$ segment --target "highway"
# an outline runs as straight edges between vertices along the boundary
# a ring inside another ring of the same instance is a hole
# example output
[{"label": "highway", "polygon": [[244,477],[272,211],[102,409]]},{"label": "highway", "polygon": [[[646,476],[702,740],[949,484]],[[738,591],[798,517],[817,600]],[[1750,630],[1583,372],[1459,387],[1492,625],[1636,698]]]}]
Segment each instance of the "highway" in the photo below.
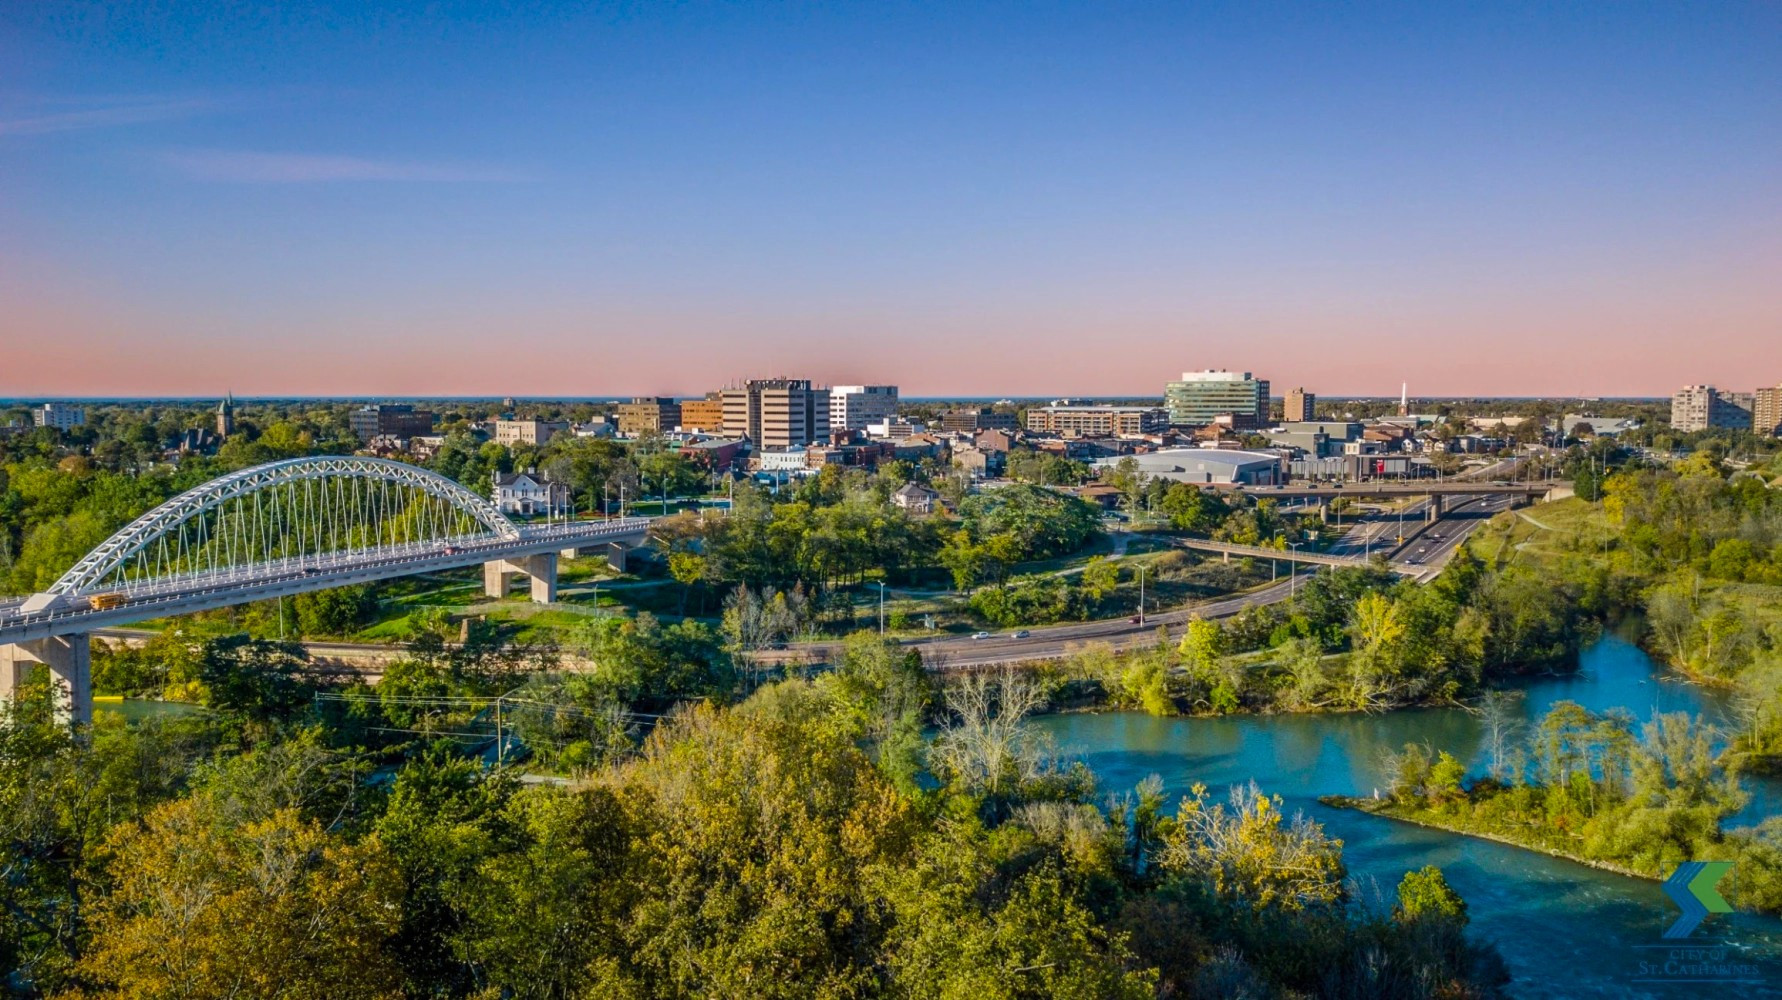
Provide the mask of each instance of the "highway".
[{"label": "highway", "polygon": [[[1218,598],[1167,612],[1145,615],[1143,624],[1124,618],[1028,628],[1026,638],[1014,638],[1011,631],[1001,631],[981,640],[955,634],[903,641],[905,645],[921,651],[931,670],[970,668],[1034,660],[1059,659],[1088,642],[1104,642],[1119,650],[1154,643],[1158,628],[1167,628],[1174,639],[1192,614],[1208,620],[1230,617],[1254,605],[1278,603],[1287,600],[1297,585],[1291,577],[1249,592]],[[1406,506],[1404,521],[1407,542],[1401,551],[1395,543],[1398,527],[1398,514],[1365,516],[1328,550],[1333,554],[1359,556],[1372,551],[1427,570],[1416,577],[1422,583],[1434,578],[1466,537],[1496,514],[1509,508],[1523,495],[1506,493],[1494,495],[1469,495],[1452,499],[1443,519],[1430,525],[1420,512],[1426,500]],[[839,641],[792,644],[787,649],[756,654],[761,662],[822,662],[840,649]],[[1302,566],[1299,577],[1309,577],[1314,570]]]},{"label": "highway", "polygon": [[[962,669],[1036,660],[1057,659],[1090,642],[1104,642],[1118,650],[1154,643],[1159,628],[1168,629],[1172,639],[1179,638],[1183,626],[1192,614],[1210,620],[1234,616],[1250,606],[1282,602],[1317,569],[1301,564],[1298,581],[1284,575],[1280,580],[1252,591],[1217,598],[1186,607],[1146,615],[1142,624],[1123,618],[1033,627],[1025,638],[1013,638],[1010,631],[999,632],[984,640],[953,634],[907,640],[904,644],[921,652],[932,670]],[[1494,515],[1509,508],[1520,498],[1517,494],[1453,497],[1443,519],[1432,524],[1423,519],[1424,500],[1406,506],[1403,520],[1406,543],[1402,548],[1395,544],[1399,526],[1398,514],[1370,514],[1355,522],[1328,552],[1357,557],[1373,553],[1385,554],[1400,563],[1427,568],[1415,578],[1422,582],[1432,579],[1467,536]],[[840,650],[839,640],[792,644],[787,650],[757,652],[757,662],[822,662]],[[390,653],[393,648],[385,644],[321,643],[307,645],[319,656],[343,653]],[[1280,565],[1285,575],[1289,561],[1283,554]]]}]

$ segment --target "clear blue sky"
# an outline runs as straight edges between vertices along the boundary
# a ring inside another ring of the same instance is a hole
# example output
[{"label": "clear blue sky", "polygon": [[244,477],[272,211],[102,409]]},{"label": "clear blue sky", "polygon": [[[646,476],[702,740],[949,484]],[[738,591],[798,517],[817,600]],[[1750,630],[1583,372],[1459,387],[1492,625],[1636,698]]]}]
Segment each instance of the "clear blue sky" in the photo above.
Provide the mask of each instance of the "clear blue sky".
[{"label": "clear blue sky", "polygon": [[1184,368],[1233,367],[1327,392],[1530,393],[1659,393],[1696,380],[1744,389],[1782,379],[1782,4],[756,4],[296,3],[56,3],[0,7],[0,382],[0,393],[321,392],[581,394],[703,390],[735,378],[778,373],[903,384],[907,393],[1151,393]]}]

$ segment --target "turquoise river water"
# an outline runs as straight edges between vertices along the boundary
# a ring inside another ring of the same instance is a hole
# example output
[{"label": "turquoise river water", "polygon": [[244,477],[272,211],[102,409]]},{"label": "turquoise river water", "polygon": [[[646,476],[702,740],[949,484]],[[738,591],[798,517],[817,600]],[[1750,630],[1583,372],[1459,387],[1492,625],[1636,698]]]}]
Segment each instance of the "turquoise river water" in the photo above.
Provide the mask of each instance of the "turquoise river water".
[{"label": "turquoise river water", "polygon": [[[1254,779],[1265,791],[1282,796],[1289,812],[1303,810],[1344,842],[1344,860],[1359,892],[1390,898],[1405,870],[1436,864],[1468,901],[1473,931],[1498,946],[1512,970],[1514,996],[1585,997],[1782,996],[1782,920],[1741,914],[1712,917],[1689,943],[1724,948],[1724,961],[1756,967],[1733,975],[1744,982],[1663,982],[1665,961],[1685,958],[1659,936],[1678,913],[1657,882],[1626,877],[1530,851],[1321,805],[1318,795],[1371,793],[1386,786],[1380,763],[1384,752],[1424,741],[1476,763],[1483,759],[1477,717],[1458,709],[1431,709],[1372,715],[1241,716],[1215,719],[1161,719],[1137,713],[1067,714],[1036,718],[1032,724],[1052,734],[1061,749],[1091,765],[1106,791],[1126,790],[1154,772],[1174,795],[1201,781],[1214,791]],[[1525,682],[1524,715],[1535,721],[1556,701],[1570,699],[1594,710],[1623,706],[1643,720],[1655,711],[1689,711],[1720,722],[1728,707],[1717,693],[1668,679],[1637,645],[1610,635],[1585,652],[1577,674]],[[1747,779],[1753,801],[1731,826],[1751,824],[1782,809],[1782,782]]]}]

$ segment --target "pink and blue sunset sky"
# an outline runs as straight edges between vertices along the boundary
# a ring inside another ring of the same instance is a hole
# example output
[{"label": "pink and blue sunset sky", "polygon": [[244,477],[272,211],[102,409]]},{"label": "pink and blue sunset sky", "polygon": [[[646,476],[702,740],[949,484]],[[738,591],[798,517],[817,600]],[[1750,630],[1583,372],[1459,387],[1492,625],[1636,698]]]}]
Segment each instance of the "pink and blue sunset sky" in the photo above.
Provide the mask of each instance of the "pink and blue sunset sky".
[{"label": "pink and blue sunset sky", "polygon": [[1234,367],[1325,393],[1519,394],[1659,395],[1691,381],[1742,389],[1782,382],[1782,11],[1774,4],[1361,5],[1097,4],[570,5],[346,2],[273,5],[25,4],[0,9],[0,396],[205,394],[518,395],[693,394],[754,374],[898,383],[907,395],[1153,394],[1183,369]]}]

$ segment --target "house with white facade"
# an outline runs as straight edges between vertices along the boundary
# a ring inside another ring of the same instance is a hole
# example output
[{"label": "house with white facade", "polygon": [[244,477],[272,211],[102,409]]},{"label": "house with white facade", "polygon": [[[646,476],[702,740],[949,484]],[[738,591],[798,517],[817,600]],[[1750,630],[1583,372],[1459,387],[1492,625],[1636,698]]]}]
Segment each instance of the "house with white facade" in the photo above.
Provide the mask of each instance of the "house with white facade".
[{"label": "house with white facade", "polygon": [[530,470],[517,473],[494,473],[493,480],[495,505],[505,514],[528,516],[550,516],[567,515],[573,512],[569,488],[565,485],[551,482],[544,476]]}]

